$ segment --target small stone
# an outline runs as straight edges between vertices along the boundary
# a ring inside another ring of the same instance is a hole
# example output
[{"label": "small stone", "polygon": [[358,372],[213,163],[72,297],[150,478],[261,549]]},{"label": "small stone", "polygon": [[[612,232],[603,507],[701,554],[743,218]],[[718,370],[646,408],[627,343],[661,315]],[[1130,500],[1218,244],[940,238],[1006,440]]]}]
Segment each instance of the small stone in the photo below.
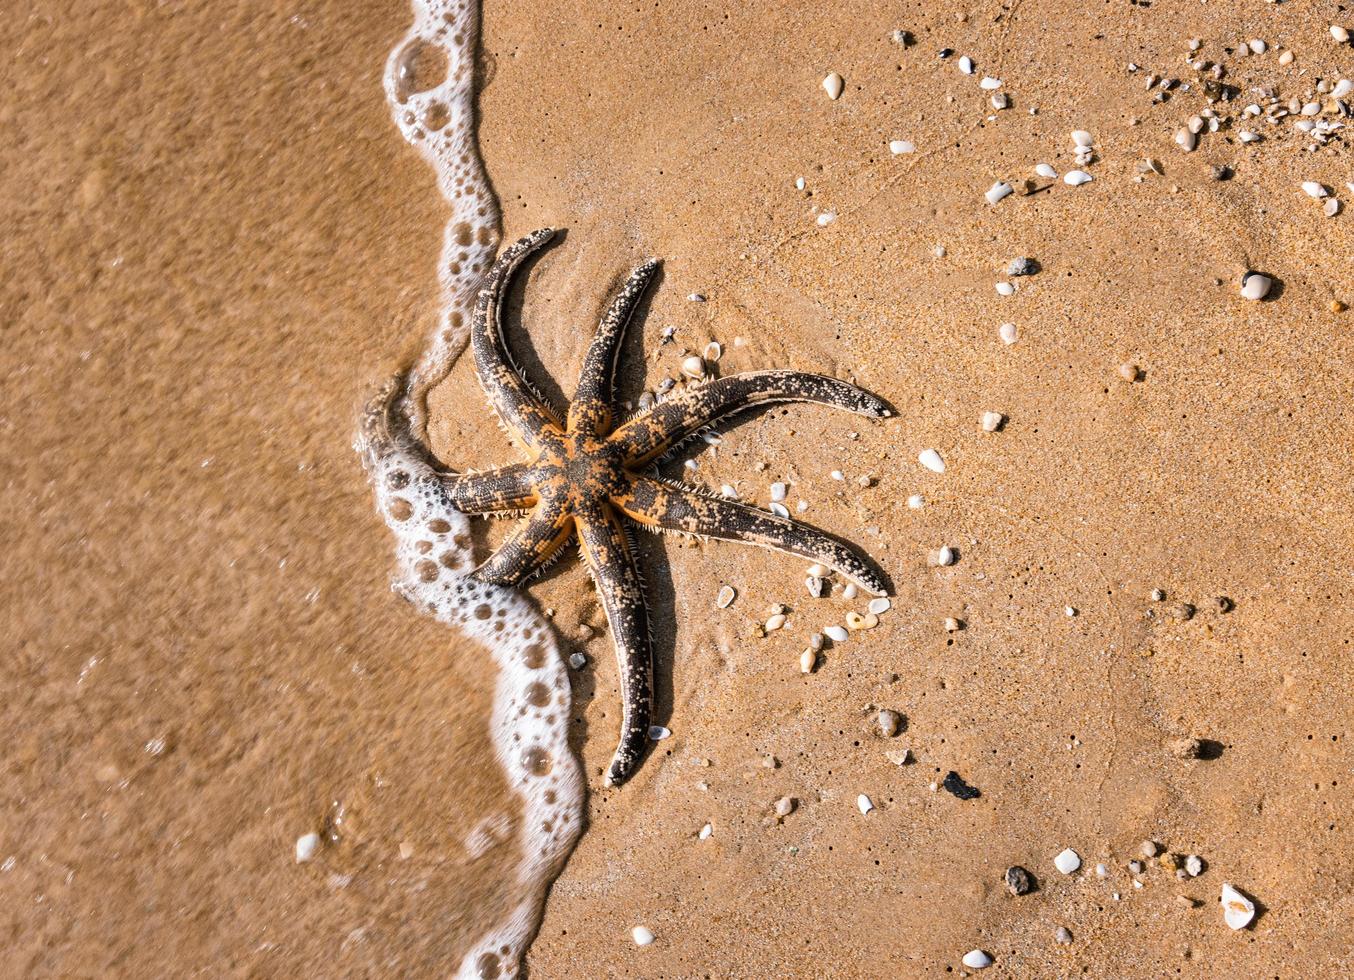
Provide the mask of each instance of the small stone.
[{"label": "small stone", "polygon": [[713,827],[709,822],[703,825],[698,834],[698,840],[707,840],[713,833]]},{"label": "small stone", "polygon": [[993,94],[989,100],[990,104],[994,110],[1004,110],[1010,107],[1010,97],[1005,93],[998,92]]},{"label": "small stone", "polygon": [[879,732],[883,737],[890,738],[896,736],[902,727],[902,715],[896,711],[889,709],[883,709],[878,712],[876,722]]},{"label": "small stone", "polygon": [[1007,345],[1014,344],[1018,338],[1018,332],[1016,326],[1012,323],[1003,323],[999,328],[999,336],[1003,343]]},{"label": "small stone", "polygon": [[1065,875],[1069,875],[1076,871],[1081,865],[1081,857],[1073,850],[1067,847],[1054,858],[1054,865],[1059,872]]},{"label": "small stone", "polygon": [[1348,306],[1342,300],[1334,299],[1329,302],[1329,310],[1333,313],[1341,313],[1347,310]]},{"label": "small stone", "polygon": [[1240,930],[1248,926],[1255,916],[1255,906],[1253,901],[1229,883],[1223,883],[1221,891],[1220,901],[1223,908],[1225,922],[1232,930]]},{"label": "small stone", "polygon": [[1153,601],[1158,602],[1164,601],[1167,595],[1165,591],[1159,588],[1156,588],[1151,591],[1150,596]]},{"label": "small stone", "polygon": [[830,73],[823,79],[821,84],[829,99],[835,101],[841,96],[844,86],[844,82],[842,76],[835,71]]},{"label": "small stone", "polygon": [[655,941],[655,935],[651,930],[643,926],[635,926],[631,932],[632,938],[635,944],[639,946],[647,946],[651,944]]},{"label": "small stone", "polygon": [[918,462],[927,469],[935,473],[940,474],[945,472],[945,464],[939,453],[934,449],[927,449],[918,454]]},{"label": "small stone", "polygon": [[961,56],[957,63],[960,70],[967,75],[972,75],[975,71],[975,65],[971,58],[967,56]]},{"label": "small stone", "polygon": [[895,155],[908,154],[915,152],[916,147],[911,141],[903,140],[894,140],[889,143],[890,152]]},{"label": "small stone", "polygon": [[1349,42],[1350,38],[1350,34],[1349,30],[1339,25],[1330,25],[1329,30],[1331,36],[1337,43],[1344,44]]},{"label": "small stone", "polygon": [[1119,376],[1129,383],[1135,383],[1140,377],[1140,369],[1136,364],[1128,363],[1123,363],[1118,369]]},{"label": "small stone", "polygon": [[1167,746],[1169,753],[1179,759],[1198,759],[1202,756],[1203,746],[1199,739],[1191,737],[1180,737],[1169,742]]},{"label": "small stone", "polygon": [[1166,607],[1166,614],[1176,620],[1183,622],[1192,619],[1196,611],[1194,606],[1185,602],[1175,602]]},{"label": "small stone", "polygon": [[1144,865],[1139,861],[1135,860],[1129,862],[1127,866],[1130,873],[1136,875],[1141,874],[1144,869]]},{"label": "small stone", "polygon": [[992,411],[983,412],[980,422],[982,431],[990,433],[998,431],[1002,426],[1005,420],[1003,413]]},{"label": "small stone", "polygon": [[1273,280],[1269,277],[1257,272],[1249,271],[1242,277],[1240,291],[1242,297],[1249,300],[1258,301],[1267,296],[1273,284]]},{"label": "small stone", "polygon": [[721,609],[725,609],[729,607],[735,599],[737,594],[735,589],[731,586],[725,585],[719,591],[717,598],[717,607]]},{"label": "small stone", "polygon": [[1014,277],[1031,276],[1041,271],[1041,265],[1037,260],[1027,257],[1017,257],[1008,264],[1007,275]]},{"label": "small stone", "polygon": [[960,800],[971,800],[981,797],[981,791],[970,785],[955,771],[948,771],[940,786]]},{"label": "small stone", "polygon": [[1187,128],[1181,128],[1175,135],[1175,142],[1186,152],[1191,152],[1195,150],[1197,146],[1198,138],[1196,133],[1192,132]]},{"label": "small stone", "polygon": [[1201,858],[1197,855],[1190,854],[1185,858],[1185,870],[1190,877],[1198,877],[1204,871],[1204,864]]},{"label": "small stone", "polygon": [[1234,176],[1234,172],[1230,166],[1224,165],[1216,165],[1211,168],[1211,173],[1214,180],[1221,181],[1225,181],[1229,180]]},{"label": "small stone", "polygon": [[1071,932],[1065,927],[1060,926],[1055,931],[1055,941],[1060,944],[1070,944],[1073,938]]},{"label": "small stone", "polygon": [[1159,850],[1157,844],[1150,840],[1144,840],[1140,846],[1140,852],[1144,858],[1152,858],[1157,856]]},{"label": "small stone", "polygon": [[904,765],[911,761],[911,750],[906,749],[889,751],[885,752],[885,757],[894,764],[900,766]]},{"label": "small stone", "polygon": [[1004,878],[1006,886],[1011,895],[1018,896],[1027,894],[1033,890],[1034,884],[1031,874],[1024,868],[1020,866],[1012,866],[1007,868]]},{"label": "small stone", "polygon": [[947,546],[943,546],[935,552],[933,559],[935,564],[943,567],[955,564],[957,558],[953,549]]},{"label": "small stone", "polygon": [[321,844],[321,838],[318,833],[310,832],[299,837],[296,842],[295,849],[295,863],[305,863],[311,861],[318,852]]},{"label": "small stone", "polygon": [[966,953],[962,958],[963,965],[971,969],[978,970],[986,969],[992,965],[993,961],[992,957],[981,949],[974,949]]},{"label": "small stone", "polygon": [[576,670],[580,670],[587,665],[586,655],[581,652],[575,652],[570,655],[569,662],[570,666]]},{"label": "small stone", "polygon": [[774,810],[777,817],[783,818],[793,813],[797,806],[798,802],[796,798],[785,796],[776,801],[774,805]]},{"label": "small stone", "polygon": [[945,631],[951,633],[960,631],[963,627],[963,622],[956,618],[948,617],[943,620],[943,627]]},{"label": "small stone", "polygon": [[1169,852],[1164,852],[1158,858],[1158,862],[1163,869],[1170,871],[1175,871],[1179,869],[1181,865],[1181,860],[1179,856]]}]

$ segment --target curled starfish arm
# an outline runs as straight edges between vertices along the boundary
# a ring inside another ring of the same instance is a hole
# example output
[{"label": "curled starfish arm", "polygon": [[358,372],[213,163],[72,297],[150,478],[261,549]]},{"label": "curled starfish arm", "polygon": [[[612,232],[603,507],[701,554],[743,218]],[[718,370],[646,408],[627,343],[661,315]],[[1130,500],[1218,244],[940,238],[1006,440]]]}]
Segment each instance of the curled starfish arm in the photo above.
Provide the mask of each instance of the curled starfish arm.
[{"label": "curled starfish arm", "polygon": [[619,743],[608,770],[607,783],[613,786],[622,784],[636,768],[648,743],[652,706],[652,647],[647,608],[631,542],[618,514],[608,504],[602,503],[578,518],[581,551],[596,584],[610,627],[617,660],[622,697],[622,728]]},{"label": "curled starfish arm", "polygon": [[625,446],[627,466],[639,466],[652,461],[700,429],[729,415],[761,404],[776,402],[810,402],[832,406],[875,418],[886,417],[891,414],[887,405],[879,398],[851,384],[823,376],[786,370],[775,370],[738,374],[689,388],[621,426],[613,436]]},{"label": "curled starfish arm", "polygon": [[529,464],[513,464],[481,473],[446,474],[442,476],[442,486],[455,508],[465,514],[488,514],[526,510],[535,506],[538,500],[535,488],[535,472]]},{"label": "curled starfish arm", "polygon": [[514,529],[496,551],[473,573],[473,577],[483,582],[507,586],[518,586],[554,559],[573,533],[574,520],[567,508],[557,499],[548,498],[539,502],[525,520]]},{"label": "curled starfish arm", "polygon": [[674,486],[653,479],[638,477],[631,480],[630,491],[612,500],[628,517],[648,529],[673,531],[718,539],[748,543],[799,556],[824,565],[851,579],[873,594],[882,595],[887,592],[887,585],[881,572],[869,558],[849,545],[818,529],[689,487]]},{"label": "curled starfish arm", "polygon": [[624,333],[644,293],[656,274],[659,264],[658,260],[649,260],[634,270],[605,313],[585,357],[574,399],[569,408],[568,431],[591,435],[607,435],[612,423],[612,399],[615,364]]},{"label": "curled starfish arm", "polygon": [[502,323],[503,300],[515,272],[524,260],[547,243],[554,235],[553,229],[541,229],[521,239],[502,253],[488,274],[472,317],[471,342],[478,379],[492,406],[512,435],[530,451],[538,450],[543,433],[549,430],[558,430],[560,426],[553,413],[530,387],[513,361],[506,345]]}]

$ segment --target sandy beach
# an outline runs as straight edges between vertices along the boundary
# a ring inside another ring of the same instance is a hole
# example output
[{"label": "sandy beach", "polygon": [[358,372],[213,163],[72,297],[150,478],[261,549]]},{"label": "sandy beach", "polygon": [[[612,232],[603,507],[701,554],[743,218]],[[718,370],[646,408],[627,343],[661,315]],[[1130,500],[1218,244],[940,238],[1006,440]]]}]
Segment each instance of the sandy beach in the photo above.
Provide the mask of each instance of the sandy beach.
[{"label": "sandy beach", "polygon": [[[544,225],[565,229],[514,294],[509,341],[546,398],[565,404],[606,299],[640,260],[661,257],[663,272],[622,349],[619,397],[634,404],[716,340],[719,373],[786,367],[846,379],[888,400],[898,415],[880,422],[801,404],[754,413],[664,471],[764,507],[781,481],[790,513],[865,548],[892,580],[890,609],[800,670],[809,638],[864,602],[805,591],[805,562],[757,549],[641,533],[638,540],[655,633],[658,722],[671,730],[623,787],[603,786],[619,726],[620,694],[607,621],[585,570],[570,556],[527,590],[573,654],[571,735],[588,785],[585,834],[550,893],[525,969],[530,977],[948,976],[974,973],[960,958],[981,949],[992,977],[1339,977],[1354,971],[1354,827],[1350,823],[1354,360],[1354,172],[1349,131],[1354,50],[1330,25],[1354,30],[1354,14],[1333,4],[916,5],[485,2],[478,143],[511,240]],[[352,444],[363,400],[422,344],[439,316],[435,270],[446,210],[430,171],[397,132],[380,88],[384,61],[411,20],[406,3],[36,5],[0,33],[10,75],[0,106],[3,237],[3,666],[0,681],[0,974],[7,976],[447,976],[510,898],[518,803],[495,761],[487,721],[495,676],[488,652],[393,594],[391,544]],[[453,469],[516,461],[465,358],[428,400],[432,449]],[[1234,931],[1218,902],[1225,882],[1254,902],[1254,918]],[[478,554],[503,541],[508,522],[475,521]],[[315,860],[297,863],[294,845],[308,831],[325,841]],[[1273,280],[1262,301],[1242,297],[1248,271]],[[1012,896],[1003,876],[1025,867],[1036,887]],[[951,771],[981,794],[965,800],[941,786]],[[786,625],[765,634],[772,605],[786,606]],[[881,709],[901,716],[895,735],[880,733]]]}]

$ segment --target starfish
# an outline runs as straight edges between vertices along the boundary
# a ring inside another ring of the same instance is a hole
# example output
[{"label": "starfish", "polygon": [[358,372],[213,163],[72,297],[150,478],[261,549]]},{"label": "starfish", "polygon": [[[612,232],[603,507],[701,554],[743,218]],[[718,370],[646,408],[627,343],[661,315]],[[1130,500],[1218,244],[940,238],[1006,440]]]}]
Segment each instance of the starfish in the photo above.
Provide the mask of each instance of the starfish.
[{"label": "starfish", "polygon": [[780,370],[743,373],[690,386],[628,420],[617,420],[612,401],[613,377],[622,336],[660,263],[650,259],[634,271],[606,310],[584,360],[575,395],[563,421],[527,381],[507,350],[502,323],[504,297],[520,264],[554,237],[553,229],[541,229],[506,248],[486,277],[472,320],[470,340],[478,379],[500,421],[529,458],[525,462],[487,471],[444,475],[444,489],[457,510],[470,515],[525,513],[525,519],[471,576],[486,583],[518,587],[558,557],[575,534],[596,586],[613,637],[623,698],[622,734],[607,774],[608,785],[619,785],[633,773],[648,742],[653,699],[651,630],[630,527],[749,543],[807,558],[837,571],[877,596],[886,592],[885,579],[868,557],[827,533],[702,489],[662,479],[654,465],[672,450],[713,423],[745,409],[770,402],[817,402],[879,419],[892,413],[882,400],[850,384],[824,376]]}]

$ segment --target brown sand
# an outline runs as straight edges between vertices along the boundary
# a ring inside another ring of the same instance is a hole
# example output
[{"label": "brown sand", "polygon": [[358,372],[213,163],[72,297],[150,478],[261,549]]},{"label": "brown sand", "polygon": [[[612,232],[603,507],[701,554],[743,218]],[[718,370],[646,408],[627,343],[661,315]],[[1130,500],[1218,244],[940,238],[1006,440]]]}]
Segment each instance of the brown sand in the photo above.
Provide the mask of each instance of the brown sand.
[{"label": "brown sand", "polygon": [[[959,972],[959,955],[989,950],[997,975],[1330,977],[1348,972],[1354,878],[1348,823],[1352,317],[1349,215],[1331,221],[1296,190],[1299,179],[1350,180],[1342,146],[1311,155],[1278,136],[1249,151],[1219,133],[1189,157],[1169,135],[1202,102],[1185,95],[1155,107],[1124,63],[1179,73],[1186,39],[1263,38],[1298,54],[1291,70],[1271,55],[1234,64],[1237,85],[1276,81],[1296,95],[1312,78],[1351,73],[1326,31],[1330,9],[1223,4],[879,9],[876,5],[488,4],[482,144],[508,236],[550,223],[570,230],[534,268],[515,342],[550,394],[568,393],[604,293],[641,255],[666,258],[665,278],[629,348],[625,395],[644,387],[640,367],[666,325],[679,341],[647,361],[648,385],[713,336],[727,372],[776,365],[853,378],[891,400],[902,417],[878,426],[816,408],[776,410],[749,420],[701,458],[698,478],[763,501],[772,478],[812,504],[805,518],[864,544],[890,571],[896,604],[876,630],[829,652],[807,678],[797,658],[809,631],[838,618],[847,604],[809,601],[799,565],[757,550],[644,539],[656,612],[664,715],[674,733],[622,790],[600,790],[619,715],[608,636],[576,563],[563,563],[532,591],[593,666],[578,676],[578,737],[592,789],[588,833],[550,896],[533,976],[922,976]],[[3,321],[6,654],[0,675],[0,973],[5,975],[441,975],[452,971],[472,929],[503,898],[503,848],[471,861],[465,830],[507,799],[485,732],[487,655],[391,596],[389,546],[350,446],[357,404],[435,320],[433,269],[444,213],[426,169],[393,129],[379,88],[384,57],[409,20],[402,3],[312,3],[299,11],[188,4],[46,4],[5,26]],[[453,465],[512,459],[463,364],[433,398],[436,447]],[[1068,131],[1097,134],[1096,182],[987,206],[981,193],[997,178],[1070,167]],[[1135,890],[1125,867],[1145,837],[1208,860],[1194,881],[1150,868]],[[986,123],[986,95],[934,53],[944,45],[1001,78],[1016,107]],[[1216,897],[1224,879],[1256,896],[1261,916],[1243,933],[1223,925]],[[1283,288],[1266,304],[1240,301],[1233,279],[1248,265],[1268,270]],[[1033,255],[1045,270],[1004,301],[992,291],[1007,260]],[[887,745],[867,725],[869,703],[902,711],[908,730]],[[1163,748],[1181,733],[1218,743],[1216,758],[1181,762]],[[753,627],[773,601],[793,606],[790,629],[763,640]],[[298,867],[293,842],[324,825],[341,838]],[[1056,874],[1058,850],[1105,862],[1111,876]],[[1010,864],[1026,865],[1040,890],[1012,899],[1000,884]],[[954,768],[984,793],[973,802],[931,791]],[[1151,589],[1198,606],[1187,622],[1147,599]],[[936,446],[950,465],[943,478],[922,470],[916,452]],[[846,95],[831,104],[817,86],[828,70],[846,76]],[[1157,156],[1168,174],[1134,183],[1136,161]],[[778,797],[801,801],[782,825],[767,819]],[[958,547],[951,569],[925,563],[940,544]],[[1006,430],[985,435],[985,410],[1010,417]],[[893,766],[884,750],[910,746],[917,762]],[[891,158],[886,143],[915,140],[915,157]],[[713,606],[721,583],[741,595],[730,610]],[[659,936],[643,950],[628,939],[646,923]],[[995,330],[1006,319],[1022,339],[1004,348]],[[1236,178],[1216,183],[1209,166],[1228,163]]]}]

